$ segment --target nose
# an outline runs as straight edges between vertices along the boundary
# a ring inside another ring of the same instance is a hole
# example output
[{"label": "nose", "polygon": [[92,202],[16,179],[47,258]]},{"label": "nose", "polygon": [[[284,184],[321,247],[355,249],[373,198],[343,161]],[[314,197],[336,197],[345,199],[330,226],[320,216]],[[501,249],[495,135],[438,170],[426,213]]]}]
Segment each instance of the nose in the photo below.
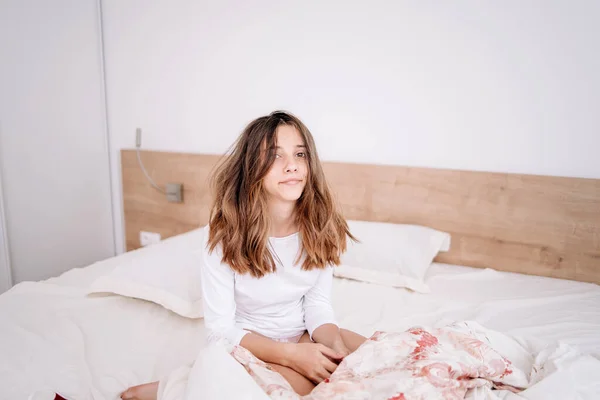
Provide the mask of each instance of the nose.
[{"label": "nose", "polygon": [[298,168],[297,164],[293,158],[289,160],[286,166],[285,171],[286,173],[297,172]]}]

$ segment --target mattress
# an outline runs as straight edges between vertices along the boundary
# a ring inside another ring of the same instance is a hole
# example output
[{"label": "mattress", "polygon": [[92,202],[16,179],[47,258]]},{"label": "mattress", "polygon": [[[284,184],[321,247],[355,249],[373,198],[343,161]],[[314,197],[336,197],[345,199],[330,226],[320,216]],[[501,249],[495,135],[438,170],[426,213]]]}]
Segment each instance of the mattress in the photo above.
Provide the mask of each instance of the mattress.
[{"label": "mattress", "polygon": [[[98,277],[108,273],[118,265],[121,255],[104,262],[68,271],[59,277],[40,282],[23,282],[0,296],[0,399],[26,399],[33,393],[58,393],[68,399],[118,399],[120,392],[131,386],[161,379],[182,365],[192,365],[204,343],[204,327],[201,319],[193,320],[181,317],[153,303],[112,295],[85,296],[86,288]],[[530,340],[550,342],[562,341],[600,359],[600,286],[585,283],[433,263],[426,278],[432,293],[421,294],[395,288],[336,278],[333,289],[333,303],[337,318],[342,326],[368,336],[378,330],[401,331],[416,325],[439,326],[455,321],[475,321],[488,328]]]}]

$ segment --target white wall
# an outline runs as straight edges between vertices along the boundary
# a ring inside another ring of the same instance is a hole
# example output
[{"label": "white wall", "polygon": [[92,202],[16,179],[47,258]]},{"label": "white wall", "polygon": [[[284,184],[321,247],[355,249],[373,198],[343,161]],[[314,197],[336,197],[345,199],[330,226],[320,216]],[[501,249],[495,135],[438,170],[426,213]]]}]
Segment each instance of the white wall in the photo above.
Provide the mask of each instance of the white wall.
[{"label": "white wall", "polygon": [[[120,179],[118,150],[133,147],[135,127],[143,127],[145,149],[213,153],[223,153],[250,119],[282,107],[299,115],[314,133],[322,158],[327,160],[600,178],[600,53],[600,2],[580,0],[573,2],[544,0],[488,2],[390,1],[194,1],[104,0],[105,39],[114,198],[118,233],[122,230]],[[124,239],[117,237],[120,251]]]},{"label": "white wall", "polygon": [[13,278],[15,282],[44,279],[72,268],[86,265],[115,254],[111,206],[109,164],[104,109],[98,2],[94,0],[2,0],[0,7],[0,159]]}]

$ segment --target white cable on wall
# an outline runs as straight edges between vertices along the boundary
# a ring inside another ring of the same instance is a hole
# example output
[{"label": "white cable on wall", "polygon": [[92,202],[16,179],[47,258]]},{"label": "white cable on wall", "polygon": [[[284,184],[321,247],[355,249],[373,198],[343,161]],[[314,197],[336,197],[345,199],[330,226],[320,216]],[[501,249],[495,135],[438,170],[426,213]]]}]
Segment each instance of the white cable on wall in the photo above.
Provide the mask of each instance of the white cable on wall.
[{"label": "white cable on wall", "polygon": [[141,143],[141,129],[137,127],[136,132],[136,149],[137,159],[140,166],[143,172],[150,183],[155,189],[164,194],[167,194],[166,190],[160,187],[155,183],[146,170],[141,159],[140,151]]}]

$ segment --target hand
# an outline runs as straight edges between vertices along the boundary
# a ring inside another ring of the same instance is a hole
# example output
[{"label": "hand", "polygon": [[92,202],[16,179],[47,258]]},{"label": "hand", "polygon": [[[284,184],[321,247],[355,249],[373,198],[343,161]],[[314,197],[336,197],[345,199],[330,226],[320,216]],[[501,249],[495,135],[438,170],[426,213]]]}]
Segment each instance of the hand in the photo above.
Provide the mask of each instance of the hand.
[{"label": "hand", "polygon": [[290,367],[310,380],[317,384],[330,377],[338,366],[331,360],[341,360],[343,357],[330,348],[322,344],[312,343],[300,343],[292,345],[289,358],[289,367]]}]

